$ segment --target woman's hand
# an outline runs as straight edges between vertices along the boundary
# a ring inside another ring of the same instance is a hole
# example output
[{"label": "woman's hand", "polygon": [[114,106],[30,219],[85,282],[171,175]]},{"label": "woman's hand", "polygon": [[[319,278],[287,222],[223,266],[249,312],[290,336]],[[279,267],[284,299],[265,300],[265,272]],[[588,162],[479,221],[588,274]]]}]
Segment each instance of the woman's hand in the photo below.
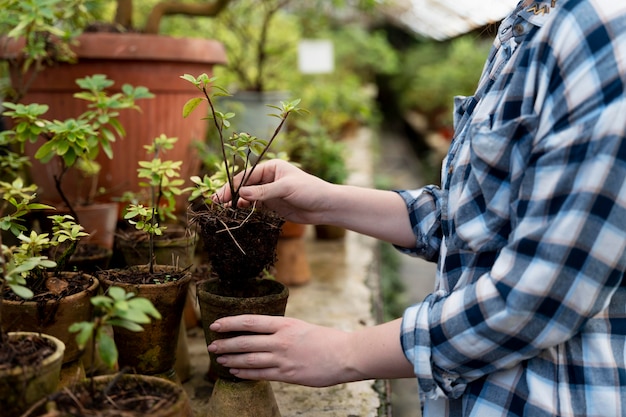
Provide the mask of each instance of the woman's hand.
[{"label": "woman's hand", "polygon": [[212,331],[247,331],[259,334],[216,340],[208,347],[208,351],[219,355],[216,361],[231,369],[231,373],[244,379],[279,381],[317,387],[333,385],[341,382],[339,375],[344,365],[340,361],[345,360],[345,354],[340,353],[346,343],[347,333],[341,331],[314,325],[294,319],[283,317],[252,315],[244,315],[220,319],[211,325]]},{"label": "woman's hand", "polygon": [[[305,172],[286,161],[276,159],[267,161],[258,165],[239,192],[240,197],[238,206],[247,206],[254,202],[259,203],[289,220],[299,223],[307,223],[314,224],[320,221],[328,198],[329,190],[333,185]],[[232,199],[230,187],[224,186],[215,194],[214,201],[228,202]],[[235,187],[241,183],[243,172],[234,177]]]},{"label": "woman's hand", "polygon": [[[293,222],[311,224],[326,224],[339,226],[404,247],[414,247],[415,241],[404,200],[395,192],[347,185],[338,185],[327,182],[305,172],[284,160],[272,160],[259,164],[240,191],[238,205],[245,206],[253,203],[264,206]],[[214,201],[228,202],[232,199],[230,187],[224,186],[213,197]],[[236,187],[242,178],[241,172],[234,180]]]},{"label": "woman's hand", "polygon": [[400,320],[354,332],[348,332],[316,325],[286,317],[254,315],[241,315],[219,319],[211,325],[211,330],[219,332],[243,331],[257,333],[217,340],[208,345],[208,351],[218,355],[217,361],[230,369],[233,374],[243,379],[270,380],[319,387],[366,379],[380,378],[413,377],[412,366],[405,357],[400,346]]}]

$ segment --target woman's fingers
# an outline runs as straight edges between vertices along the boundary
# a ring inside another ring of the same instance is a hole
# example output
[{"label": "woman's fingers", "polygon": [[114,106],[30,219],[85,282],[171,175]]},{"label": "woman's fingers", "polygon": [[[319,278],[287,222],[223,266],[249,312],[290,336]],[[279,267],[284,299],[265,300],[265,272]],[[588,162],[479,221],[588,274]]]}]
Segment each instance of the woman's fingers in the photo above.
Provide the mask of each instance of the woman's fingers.
[{"label": "woman's fingers", "polygon": [[273,333],[277,331],[285,321],[289,319],[283,317],[260,315],[239,315],[237,316],[230,316],[218,319],[210,325],[210,330],[218,332],[223,332],[246,331],[258,333]]}]

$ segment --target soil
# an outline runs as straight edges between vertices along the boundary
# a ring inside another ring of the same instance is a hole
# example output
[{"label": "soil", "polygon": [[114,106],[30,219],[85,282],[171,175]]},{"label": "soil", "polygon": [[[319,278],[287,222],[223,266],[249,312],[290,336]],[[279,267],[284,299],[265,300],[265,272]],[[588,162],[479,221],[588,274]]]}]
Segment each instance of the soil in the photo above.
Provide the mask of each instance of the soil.
[{"label": "soil", "polygon": [[[58,276],[50,275],[46,281],[44,286],[38,290],[31,288],[35,293],[34,297],[28,300],[36,302],[44,305],[51,301],[58,301],[64,297],[76,294],[88,288],[93,282],[93,276],[80,272],[68,279],[64,276]],[[3,296],[4,300],[21,301],[25,300],[16,295],[7,287]]]},{"label": "soil", "polygon": [[157,265],[152,273],[145,266],[132,266],[124,268],[104,270],[97,273],[98,277],[110,280],[114,282],[119,282],[129,284],[156,284],[179,280],[185,277],[189,268],[176,270],[159,268]]},{"label": "soil", "polygon": [[[124,374],[119,374],[111,381],[115,382],[104,387],[97,385],[92,393],[89,383],[74,386],[71,391],[66,388],[48,397],[48,401],[54,401],[58,413],[44,415],[84,417],[144,417],[157,412],[176,403],[179,393],[161,385],[157,386],[145,381],[121,377]],[[42,415],[40,414],[28,414],[32,415]]]},{"label": "soil", "polygon": [[17,338],[12,338],[0,344],[0,370],[9,369],[16,367],[37,366],[42,363],[44,359],[50,356],[55,350],[55,346],[47,340],[35,335],[30,335]]},{"label": "soil", "polygon": [[199,233],[204,244],[203,248],[213,271],[223,285],[236,292],[240,288],[245,288],[248,281],[256,279],[267,269],[273,266],[276,261],[276,247],[284,219],[271,211],[248,208],[235,210],[215,204],[210,204],[203,210],[191,213],[191,223],[199,226]]}]

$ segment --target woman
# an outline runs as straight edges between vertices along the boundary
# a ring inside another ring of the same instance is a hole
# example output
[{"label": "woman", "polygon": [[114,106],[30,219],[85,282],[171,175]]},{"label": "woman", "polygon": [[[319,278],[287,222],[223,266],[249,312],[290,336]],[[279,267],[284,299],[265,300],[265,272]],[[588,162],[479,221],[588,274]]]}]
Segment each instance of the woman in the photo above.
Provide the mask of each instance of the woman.
[{"label": "woman", "polygon": [[[442,167],[442,185],[395,192],[328,184],[278,160],[261,164],[240,194],[246,204],[256,201],[296,222],[334,224],[390,242],[404,252],[438,262],[437,290],[420,303],[408,308],[401,319],[352,333],[317,326],[285,317],[242,316],[219,319],[211,327],[217,331],[252,331],[260,334],[215,341],[207,349],[220,355],[220,361],[241,378],[275,380],[318,387],[363,379],[417,376],[426,416],[626,416],[626,287],[623,283],[626,260],[626,2],[611,0],[524,0],[501,24],[474,97],[456,97],[455,136]],[[227,187],[215,197],[229,201]]]}]

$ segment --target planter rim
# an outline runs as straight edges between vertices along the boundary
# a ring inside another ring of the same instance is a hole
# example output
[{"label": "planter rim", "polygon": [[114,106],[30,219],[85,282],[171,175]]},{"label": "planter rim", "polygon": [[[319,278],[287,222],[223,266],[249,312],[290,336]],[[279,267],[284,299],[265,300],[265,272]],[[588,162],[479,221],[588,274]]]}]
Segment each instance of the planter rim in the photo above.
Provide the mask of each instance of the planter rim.
[{"label": "planter rim", "polygon": [[[264,281],[274,283],[276,284],[277,288],[282,287],[281,291],[265,295],[250,297],[240,297],[226,296],[207,291],[206,286],[218,282],[219,278],[214,277],[197,282],[197,296],[201,299],[211,299],[212,302],[219,303],[230,303],[230,300],[253,299],[262,299],[268,301],[288,297],[289,293],[289,288],[282,283],[276,280],[264,278],[259,278],[255,281]],[[275,284],[267,284],[271,286]]]},{"label": "planter rim", "polygon": [[[106,33],[94,32],[81,34],[77,38],[78,43],[70,48],[77,54],[79,58],[90,59],[133,60],[171,61],[173,58],[179,61],[194,62],[212,64],[227,64],[227,58],[223,43],[213,39],[191,38],[179,38],[163,35],[136,33]],[[25,41],[21,40],[8,39],[6,51],[0,51],[0,56],[11,58],[19,54]]]},{"label": "planter rim", "polygon": [[42,367],[44,367],[58,361],[62,362],[65,349],[65,345],[62,341],[55,337],[44,333],[34,332],[21,331],[17,332],[8,332],[9,337],[29,335],[35,335],[51,341],[56,347],[55,351],[49,356],[44,359],[41,364],[35,367],[28,366],[26,367],[17,367],[9,369],[5,371],[0,371],[0,374],[4,375],[13,376],[21,374],[30,375],[34,375],[40,372]]},{"label": "planter rim", "polygon": [[[120,286],[127,287],[150,286],[167,288],[172,287],[176,287],[191,280],[193,275],[187,270],[183,277],[177,280],[164,283],[141,284],[121,282],[112,280],[100,274],[98,276],[100,281],[106,286]],[[125,268],[118,268],[115,270],[147,269],[149,265],[133,265]],[[182,270],[179,268],[168,265],[155,265],[155,269],[161,269]],[[105,269],[102,273],[107,273]]]},{"label": "planter rim", "polygon": [[[70,303],[81,296],[82,293],[86,291],[92,291],[95,293],[100,284],[99,279],[95,275],[87,273],[82,273],[82,276],[86,279],[91,278],[93,281],[91,285],[90,285],[82,291],[62,298],[63,301]],[[29,304],[27,303],[37,304],[37,301],[27,300],[22,300],[18,301],[6,299],[2,301],[5,303],[20,304]],[[80,273],[68,271],[62,271],[61,274],[64,275],[76,275]],[[52,304],[60,302],[53,300],[48,300],[46,304]]]}]

